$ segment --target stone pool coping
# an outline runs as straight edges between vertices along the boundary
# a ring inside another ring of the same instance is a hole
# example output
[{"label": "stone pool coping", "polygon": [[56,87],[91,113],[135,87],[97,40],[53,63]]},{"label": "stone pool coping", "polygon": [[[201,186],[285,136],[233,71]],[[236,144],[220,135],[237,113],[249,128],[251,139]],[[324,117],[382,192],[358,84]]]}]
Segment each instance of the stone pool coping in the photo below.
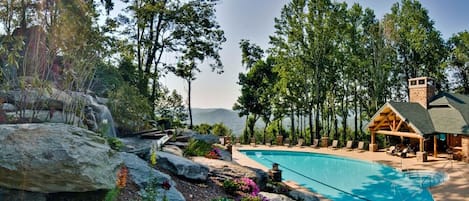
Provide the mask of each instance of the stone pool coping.
[{"label": "stone pool coping", "polygon": [[[428,162],[418,162],[414,155],[407,158],[402,158],[386,154],[385,151],[374,152],[364,151],[360,152],[355,150],[351,151],[343,149],[315,148],[291,146],[293,147],[279,146],[272,146],[258,145],[254,146],[248,145],[242,145],[240,146],[233,146],[233,161],[241,165],[252,167],[268,171],[269,167],[265,167],[241,153],[237,150],[272,150],[295,151],[318,153],[342,156],[356,159],[376,162],[388,165],[401,170],[421,170],[438,171],[446,173],[449,177],[449,179],[440,185],[432,187],[429,189],[435,201],[463,201],[469,199],[469,164],[464,162],[448,160],[447,155],[443,154],[439,154],[437,159],[431,156],[428,157]],[[293,182],[294,181],[285,181],[286,184],[295,189],[306,190]],[[322,200],[328,200],[328,199],[320,195],[317,196]]]}]

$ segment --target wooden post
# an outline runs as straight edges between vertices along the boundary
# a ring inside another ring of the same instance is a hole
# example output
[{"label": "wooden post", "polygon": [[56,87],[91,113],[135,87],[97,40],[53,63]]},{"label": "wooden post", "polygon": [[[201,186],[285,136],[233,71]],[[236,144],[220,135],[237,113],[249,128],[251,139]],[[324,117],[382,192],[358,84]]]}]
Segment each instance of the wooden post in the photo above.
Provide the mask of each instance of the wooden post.
[{"label": "wooden post", "polygon": [[376,135],[375,131],[371,130],[371,141],[369,145],[369,148],[370,152],[374,152],[377,151],[378,147],[375,141],[375,135]]},{"label": "wooden post", "polygon": [[437,157],[437,135],[434,135],[433,142],[434,140],[434,150],[432,151],[434,151],[433,155],[436,159]]},{"label": "wooden post", "polygon": [[424,138],[420,138],[419,145],[419,150],[420,152],[424,152]]}]

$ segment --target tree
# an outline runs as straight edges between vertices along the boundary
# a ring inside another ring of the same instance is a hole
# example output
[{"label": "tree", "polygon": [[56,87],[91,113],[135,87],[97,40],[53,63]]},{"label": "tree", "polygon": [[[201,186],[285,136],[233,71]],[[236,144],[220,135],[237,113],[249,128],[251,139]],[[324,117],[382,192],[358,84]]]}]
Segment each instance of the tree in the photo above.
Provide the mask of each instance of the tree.
[{"label": "tree", "polygon": [[248,40],[241,40],[239,44],[242,52],[242,63],[248,70],[247,74],[240,73],[238,84],[241,85],[241,95],[233,107],[233,110],[238,111],[240,117],[247,116],[246,120],[245,131],[247,131],[246,135],[244,135],[246,139],[253,136],[254,132],[254,126],[258,119],[262,118],[266,125],[264,128],[264,142],[266,141],[265,130],[270,122],[272,114],[271,101],[274,96],[274,85],[277,81],[277,74],[273,72],[274,62],[275,62],[273,58],[269,57],[265,60],[262,60],[263,50],[258,46],[249,42]]},{"label": "tree", "polygon": [[222,31],[215,18],[215,5],[216,1],[191,1],[181,7],[178,13],[179,19],[175,26],[177,31],[173,33],[175,38],[181,41],[177,49],[183,54],[178,57],[178,62],[175,69],[172,69],[176,75],[186,80],[188,87],[188,99],[189,117],[190,123],[189,128],[193,127],[191,100],[191,84],[196,78],[196,74],[202,70],[199,67],[200,64],[209,59],[213,59],[213,63],[210,64],[211,69],[219,74],[223,73],[223,66],[219,54],[219,50],[221,50],[221,44],[226,41],[223,30]]},{"label": "tree", "polygon": [[160,92],[159,99],[155,101],[156,109],[156,113],[158,118],[165,119],[169,120],[172,124],[177,126],[182,124],[187,118],[187,113],[183,101],[182,96],[178,94],[176,90],[174,90],[170,93],[166,87],[162,87]]},{"label": "tree", "polygon": [[[396,2],[391,9],[391,13],[385,15],[384,19],[386,36],[388,40],[392,41],[392,45],[397,54],[395,60],[395,64],[396,68],[393,69],[393,75],[396,79],[394,96],[402,99],[408,96],[407,79],[422,76],[427,76],[435,78],[438,84],[437,87],[438,91],[441,87],[441,83],[445,82],[444,77],[444,71],[442,63],[447,53],[440,32],[435,29],[433,21],[429,18],[427,10],[416,0],[402,0],[400,4]],[[402,92],[407,92],[403,95]]]},{"label": "tree", "polygon": [[469,31],[464,31],[456,34],[451,37],[448,42],[451,51],[450,55],[448,59],[448,63],[450,67],[454,72],[453,76],[457,79],[455,83],[460,83],[456,85],[456,90],[464,94],[469,94]]},{"label": "tree", "polygon": [[[181,2],[177,0],[164,0],[160,1],[148,0],[132,0],[127,7],[128,15],[120,15],[117,21],[124,26],[122,33],[128,39],[125,43],[133,45],[133,61],[136,65],[139,79],[137,85],[141,93],[152,103],[157,99],[159,84],[158,80],[164,69],[171,71],[186,80],[188,84],[195,80],[195,74],[201,70],[197,66],[210,58],[214,60],[214,64],[211,65],[212,69],[222,73],[222,67],[218,52],[221,48],[221,43],[225,41],[223,33],[215,19],[215,7],[216,1],[187,1]],[[178,57],[175,61],[162,62],[165,54]],[[189,110],[191,120],[191,109]]]}]

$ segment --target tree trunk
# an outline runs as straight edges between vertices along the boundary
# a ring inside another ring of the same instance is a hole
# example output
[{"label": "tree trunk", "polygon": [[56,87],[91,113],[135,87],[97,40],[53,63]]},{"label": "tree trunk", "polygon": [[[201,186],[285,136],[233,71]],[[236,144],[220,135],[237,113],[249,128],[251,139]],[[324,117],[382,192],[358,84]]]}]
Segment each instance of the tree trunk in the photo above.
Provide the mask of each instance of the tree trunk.
[{"label": "tree trunk", "polygon": [[291,136],[293,137],[295,134],[295,121],[294,112],[294,108],[292,105],[291,110],[291,115],[290,113],[291,119]]},{"label": "tree trunk", "polygon": [[191,108],[191,80],[189,79],[187,80],[188,84],[188,102],[189,116],[190,122],[189,129],[192,129],[193,127],[192,109]]},{"label": "tree trunk", "polygon": [[313,118],[312,109],[310,106],[308,114],[309,124],[310,140],[310,144],[313,144],[313,138],[314,140],[313,131]]},{"label": "tree trunk", "polygon": [[357,84],[355,81],[354,92],[354,109],[355,113],[354,120],[354,135],[352,140],[356,141],[358,134],[358,117],[359,113],[358,108],[358,103]]}]

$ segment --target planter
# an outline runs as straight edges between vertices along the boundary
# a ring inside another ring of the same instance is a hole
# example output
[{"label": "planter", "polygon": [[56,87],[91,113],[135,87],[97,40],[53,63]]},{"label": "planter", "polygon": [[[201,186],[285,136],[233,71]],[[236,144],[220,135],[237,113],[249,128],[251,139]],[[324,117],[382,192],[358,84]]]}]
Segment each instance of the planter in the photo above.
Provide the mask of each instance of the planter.
[{"label": "planter", "polygon": [[325,136],[321,138],[321,146],[324,147],[328,147],[328,137],[325,137]]},{"label": "planter", "polygon": [[283,143],[283,136],[282,135],[278,135],[277,137],[276,135],[276,144],[278,145],[282,145]]}]

